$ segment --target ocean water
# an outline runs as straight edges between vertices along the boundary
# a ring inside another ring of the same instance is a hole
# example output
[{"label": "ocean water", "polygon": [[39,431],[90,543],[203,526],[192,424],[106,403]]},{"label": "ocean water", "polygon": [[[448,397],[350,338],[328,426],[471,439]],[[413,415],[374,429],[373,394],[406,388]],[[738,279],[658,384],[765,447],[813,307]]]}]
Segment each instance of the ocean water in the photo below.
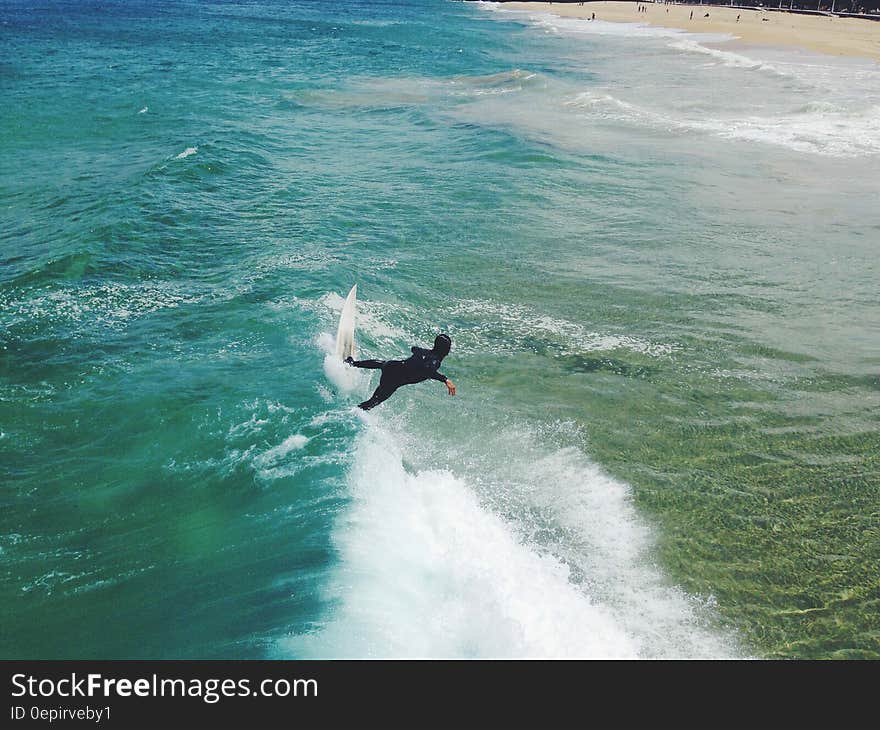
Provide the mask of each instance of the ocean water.
[{"label": "ocean water", "polygon": [[[0,8],[0,641],[3,658],[590,657],[880,657],[880,68],[876,63],[725,43],[723,39],[630,24],[588,23],[482,4],[424,0],[376,2],[2,1]],[[454,399],[436,382],[409,387],[366,416],[353,407],[376,383],[374,374],[341,368],[328,354],[343,298],[354,282],[360,287],[358,344],[362,355],[393,359],[445,329],[455,342],[443,369],[459,386]]]}]

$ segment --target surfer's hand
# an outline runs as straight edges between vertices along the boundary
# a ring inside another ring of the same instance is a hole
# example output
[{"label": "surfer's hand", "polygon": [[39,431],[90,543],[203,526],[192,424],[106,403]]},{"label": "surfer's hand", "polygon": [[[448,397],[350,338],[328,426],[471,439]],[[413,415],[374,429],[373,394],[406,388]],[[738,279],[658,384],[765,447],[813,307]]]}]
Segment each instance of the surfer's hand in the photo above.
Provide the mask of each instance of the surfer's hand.
[{"label": "surfer's hand", "polygon": [[446,380],[445,384],[446,384],[448,391],[450,396],[454,396],[456,393],[456,388],[454,384],[451,380]]}]

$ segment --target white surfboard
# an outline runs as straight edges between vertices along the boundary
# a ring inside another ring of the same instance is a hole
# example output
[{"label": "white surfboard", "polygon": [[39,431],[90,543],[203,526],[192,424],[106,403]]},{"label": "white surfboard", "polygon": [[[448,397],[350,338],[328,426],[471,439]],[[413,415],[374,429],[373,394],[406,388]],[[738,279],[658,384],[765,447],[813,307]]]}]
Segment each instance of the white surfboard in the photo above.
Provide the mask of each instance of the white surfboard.
[{"label": "white surfboard", "polygon": [[357,285],[355,284],[350,291],[343,306],[340,318],[336,339],[336,352],[339,358],[344,359],[350,356],[355,358],[355,345],[354,340],[356,307]]}]

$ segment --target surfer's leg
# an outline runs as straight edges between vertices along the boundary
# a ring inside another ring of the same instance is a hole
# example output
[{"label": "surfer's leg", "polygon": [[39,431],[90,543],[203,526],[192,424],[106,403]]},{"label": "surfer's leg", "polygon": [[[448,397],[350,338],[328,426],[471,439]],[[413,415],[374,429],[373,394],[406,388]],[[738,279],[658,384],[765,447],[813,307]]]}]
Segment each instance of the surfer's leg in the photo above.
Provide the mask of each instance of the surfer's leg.
[{"label": "surfer's leg", "polygon": [[368,359],[369,360],[356,361],[352,361],[348,363],[355,367],[369,369],[382,369],[385,365],[387,361],[382,361],[378,360]]},{"label": "surfer's leg", "polygon": [[399,386],[397,384],[385,383],[380,382],[379,386],[368,400],[359,404],[359,407],[364,410],[369,410],[373,408],[388,399],[396,391]]},{"label": "surfer's leg", "polygon": [[394,360],[385,362],[379,384],[372,396],[358,406],[364,410],[369,410],[378,405],[389,398],[400,386],[404,384],[401,377],[402,371],[402,363]]}]

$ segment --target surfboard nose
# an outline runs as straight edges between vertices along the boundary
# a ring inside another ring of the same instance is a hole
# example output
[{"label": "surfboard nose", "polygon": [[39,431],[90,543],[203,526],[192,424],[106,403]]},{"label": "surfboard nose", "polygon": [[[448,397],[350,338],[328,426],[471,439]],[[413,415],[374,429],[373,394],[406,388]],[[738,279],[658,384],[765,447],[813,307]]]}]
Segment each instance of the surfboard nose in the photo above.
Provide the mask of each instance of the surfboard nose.
[{"label": "surfboard nose", "polygon": [[340,359],[344,359],[348,357],[355,357],[355,344],[354,339],[357,291],[357,284],[354,284],[347,296],[341,312],[337,333],[336,342],[336,352]]}]

